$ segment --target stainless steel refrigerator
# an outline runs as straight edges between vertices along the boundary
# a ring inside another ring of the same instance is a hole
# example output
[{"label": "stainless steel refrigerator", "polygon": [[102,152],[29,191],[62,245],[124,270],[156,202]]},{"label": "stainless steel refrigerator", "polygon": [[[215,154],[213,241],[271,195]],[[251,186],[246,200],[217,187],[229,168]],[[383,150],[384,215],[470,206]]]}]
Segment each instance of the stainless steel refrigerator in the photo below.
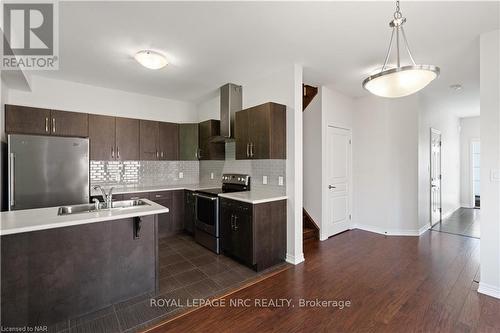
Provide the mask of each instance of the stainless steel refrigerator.
[{"label": "stainless steel refrigerator", "polygon": [[17,210],[85,203],[89,203],[89,140],[85,138],[58,137],[26,135],[8,135],[8,182],[9,210]]}]

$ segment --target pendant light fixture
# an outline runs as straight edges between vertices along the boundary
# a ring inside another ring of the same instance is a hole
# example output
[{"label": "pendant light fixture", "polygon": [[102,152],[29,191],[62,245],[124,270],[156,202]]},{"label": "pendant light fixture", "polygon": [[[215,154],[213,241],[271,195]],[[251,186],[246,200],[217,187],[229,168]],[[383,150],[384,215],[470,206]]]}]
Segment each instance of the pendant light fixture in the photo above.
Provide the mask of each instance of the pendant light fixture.
[{"label": "pendant light fixture", "polygon": [[[400,10],[399,1],[396,1],[396,10],[393,16],[393,20],[389,24],[392,31],[389,47],[385,59],[384,64],[380,72],[370,76],[365,79],[362,84],[364,88],[373,94],[381,97],[394,98],[407,96],[417,92],[422,89],[439,76],[440,71],[439,67],[432,65],[424,65],[416,64],[410,50],[403,26],[406,21]],[[401,37],[407,52],[412,64],[401,66],[400,49],[400,37]],[[396,35],[396,62],[397,66],[394,68],[387,68],[387,64],[392,50],[393,45],[394,35]]]}]

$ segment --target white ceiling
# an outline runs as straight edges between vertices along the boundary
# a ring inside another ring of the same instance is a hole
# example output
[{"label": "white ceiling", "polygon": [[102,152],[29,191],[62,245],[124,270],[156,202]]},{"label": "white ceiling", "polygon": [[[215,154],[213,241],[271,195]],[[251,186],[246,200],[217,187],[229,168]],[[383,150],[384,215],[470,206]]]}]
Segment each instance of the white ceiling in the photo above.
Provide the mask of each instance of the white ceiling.
[{"label": "white ceiling", "polygon": [[[390,35],[388,24],[394,10],[394,2],[273,2],[217,3],[205,2],[190,3],[186,2],[60,2],[60,71],[36,73],[45,76],[163,97],[195,101],[210,93],[226,82],[245,84],[287,64],[300,63],[304,65],[304,81],[317,84],[327,84],[352,97],[363,96],[367,94],[361,87],[361,80],[383,62]],[[417,62],[441,66],[441,77],[425,89],[425,94],[438,100],[445,100],[458,116],[469,116],[478,112],[479,88],[479,34],[499,28],[499,2],[457,2],[402,2],[401,8],[408,21],[405,27],[410,46]],[[171,64],[162,70],[152,71],[138,65],[132,57],[140,49],[154,49],[168,54]],[[460,82],[465,88],[459,92],[452,92],[447,86]]]}]

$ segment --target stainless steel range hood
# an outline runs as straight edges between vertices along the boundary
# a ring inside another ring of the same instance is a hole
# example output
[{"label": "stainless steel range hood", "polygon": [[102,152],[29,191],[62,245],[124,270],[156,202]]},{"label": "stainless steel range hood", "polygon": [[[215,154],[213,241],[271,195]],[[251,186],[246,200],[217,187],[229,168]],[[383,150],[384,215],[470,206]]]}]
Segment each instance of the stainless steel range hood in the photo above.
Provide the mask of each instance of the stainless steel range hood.
[{"label": "stainless steel range hood", "polygon": [[235,112],[242,110],[242,86],[230,83],[228,83],[221,87],[220,88],[220,136],[213,137],[210,141],[216,143],[222,143],[234,140],[234,124]]}]

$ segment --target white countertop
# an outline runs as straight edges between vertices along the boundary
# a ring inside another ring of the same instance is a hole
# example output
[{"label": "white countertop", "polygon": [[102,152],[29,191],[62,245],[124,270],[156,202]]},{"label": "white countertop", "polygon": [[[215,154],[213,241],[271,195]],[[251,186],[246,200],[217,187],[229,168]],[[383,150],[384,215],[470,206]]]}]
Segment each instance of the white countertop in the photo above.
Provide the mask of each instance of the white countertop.
[{"label": "white countertop", "polygon": [[68,215],[58,216],[58,207],[2,212],[0,214],[0,235],[4,235],[63,227],[114,220],[133,217],[152,215],[169,212],[169,209],[146,199],[142,199],[149,205],[147,205],[108,210],[104,209],[97,212],[79,213]]},{"label": "white countertop", "polygon": [[269,202],[282,200],[286,200],[287,196],[275,190],[259,189],[255,189],[248,191],[241,192],[225,193],[219,194],[219,197],[224,198],[245,202],[253,204],[257,204]]},{"label": "white countertop", "polygon": [[[219,197],[255,204],[282,200],[286,200],[287,196],[283,194],[284,190],[280,191],[273,189],[257,188],[250,191],[219,194]],[[127,186],[115,186],[113,192],[115,194],[150,192],[160,191],[181,190],[188,190],[192,191],[215,188],[222,186],[213,184],[209,185],[205,184],[188,184],[186,185],[167,185],[145,186],[139,186],[135,185]],[[100,191],[91,189],[91,195],[101,195]],[[102,186],[107,192],[111,186]]]},{"label": "white countertop", "polygon": [[[169,191],[174,190],[188,190],[193,191],[218,187],[221,186],[214,185],[192,184],[182,185],[166,185],[144,186],[130,185],[130,186],[102,186],[107,191],[112,187],[113,187],[113,194],[140,193],[143,192]],[[91,196],[101,195],[101,192],[99,190],[95,190],[91,187]]]}]

